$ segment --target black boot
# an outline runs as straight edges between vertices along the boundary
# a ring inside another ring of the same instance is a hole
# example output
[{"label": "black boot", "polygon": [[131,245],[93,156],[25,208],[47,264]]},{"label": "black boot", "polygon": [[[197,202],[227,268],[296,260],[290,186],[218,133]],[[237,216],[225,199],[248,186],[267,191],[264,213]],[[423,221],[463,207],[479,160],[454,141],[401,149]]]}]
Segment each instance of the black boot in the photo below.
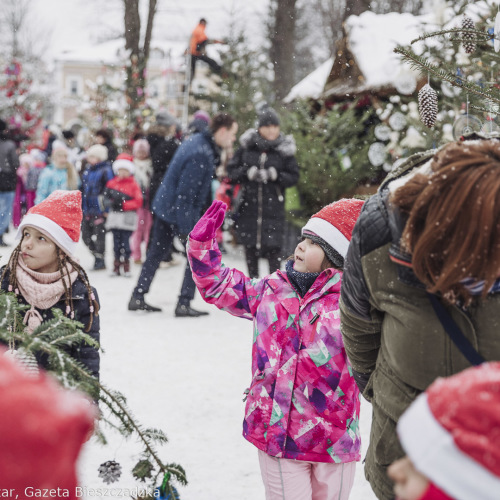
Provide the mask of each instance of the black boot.
[{"label": "black boot", "polygon": [[157,312],[161,312],[162,309],[148,304],[145,302],[143,297],[139,298],[132,296],[129,302],[128,307],[128,311],[136,311]]},{"label": "black boot", "polygon": [[99,257],[95,257],[95,261],[94,265],[93,270],[102,270],[106,269],[105,262],[103,258]]},{"label": "black boot", "polygon": [[201,316],[208,315],[208,312],[200,311],[194,309],[189,306],[191,305],[186,305],[178,303],[175,310],[175,317],[197,317]]}]

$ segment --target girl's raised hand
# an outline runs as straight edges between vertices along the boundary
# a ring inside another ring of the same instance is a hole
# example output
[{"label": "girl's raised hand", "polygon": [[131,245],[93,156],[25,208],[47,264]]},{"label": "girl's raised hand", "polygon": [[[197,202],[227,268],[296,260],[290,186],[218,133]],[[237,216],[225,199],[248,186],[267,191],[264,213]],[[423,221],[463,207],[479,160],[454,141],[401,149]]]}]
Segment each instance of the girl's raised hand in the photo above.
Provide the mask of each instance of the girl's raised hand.
[{"label": "girl's raised hand", "polygon": [[227,207],[225,203],[221,201],[215,200],[196,224],[190,234],[190,237],[195,240],[201,242],[211,241],[215,236],[217,229],[222,225]]}]

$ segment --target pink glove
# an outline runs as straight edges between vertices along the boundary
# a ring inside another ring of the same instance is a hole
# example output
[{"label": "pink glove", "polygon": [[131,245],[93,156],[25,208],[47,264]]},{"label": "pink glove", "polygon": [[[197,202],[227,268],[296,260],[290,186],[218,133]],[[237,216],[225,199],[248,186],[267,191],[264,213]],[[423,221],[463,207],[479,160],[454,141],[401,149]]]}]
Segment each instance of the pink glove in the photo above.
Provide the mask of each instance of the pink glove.
[{"label": "pink glove", "polygon": [[227,207],[225,203],[221,201],[215,200],[196,224],[190,234],[190,237],[195,240],[201,242],[211,241],[215,236],[217,229],[222,225]]}]

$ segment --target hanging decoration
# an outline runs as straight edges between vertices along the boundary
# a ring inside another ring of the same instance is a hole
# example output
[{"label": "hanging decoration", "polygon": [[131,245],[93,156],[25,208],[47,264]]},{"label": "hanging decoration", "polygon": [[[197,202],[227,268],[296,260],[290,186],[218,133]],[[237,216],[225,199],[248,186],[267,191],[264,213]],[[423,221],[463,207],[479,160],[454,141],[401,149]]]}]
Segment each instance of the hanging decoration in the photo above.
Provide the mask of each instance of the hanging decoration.
[{"label": "hanging decoration", "polygon": [[392,129],[396,131],[400,131],[404,129],[405,128],[407,124],[407,120],[403,113],[399,112],[394,112],[389,119],[389,124],[392,128]]},{"label": "hanging decoration", "polygon": [[399,93],[405,95],[410,95],[416,90],[417,84],[417,80],[413,73],[406,71],[402,71],[397,77],[394,82],[394,86]]},{"label": "hanging decoration", "polygon": [[[476,47],[475,38],[474,33],[462,33],[462,40],[464,49],[467,54],[470,54],[474,52]],[[475,28],[474,24],[471,18],[465,15],[464,16],[462,22],[462,28],[465,29],[471,30]]]},{"label": "hanging decoration", "polygon": [[374,129],[374,134],[377,139],[381,141],[385,141],[389,140],[391,132],[391,128],[387,125],[382,123],[377,125]]},{"label": "hanging decoration", "polygon": [[386,148],[384,144],[380,142],[374,142],[369,148],[368,152],[368,156],[370,163],[374,166],[381,166],[384,162],[386,158]]},{"label": "hanging decoration", "polygon": [[500,10],[496,15],[495,19],[494,30],[494,48],[495,52],[499,52],[500,48]]},{"label": "hanging decoration", "polygon": [[432,128],[434,125],[437,117],[438,107],[438,99],[436,91],[427,82],[420,90],[418,94],[419,111],[421,120],[427,127]]},{"label": "hanging decoration", "polygon": [[459,140],[461,136],[480,131],[482,127],[482,123],[480,119],[474,115],[466,113],[457,118],[454,123],[453,128],[453,136],[455,140]]}]

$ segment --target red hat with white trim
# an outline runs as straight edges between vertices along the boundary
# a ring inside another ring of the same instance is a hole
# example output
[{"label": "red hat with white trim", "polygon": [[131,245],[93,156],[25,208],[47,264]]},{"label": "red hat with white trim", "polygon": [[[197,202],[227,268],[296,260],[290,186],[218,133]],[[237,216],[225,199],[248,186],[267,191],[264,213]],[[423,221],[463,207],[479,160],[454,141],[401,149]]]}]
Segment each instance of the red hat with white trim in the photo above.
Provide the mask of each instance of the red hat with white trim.
[{"label": "red hat with white trim", "polygon": [[37,491],[46,491],[59,488],[67,492],[66,496],[71,499],[77,499],[76,490],[77,485],[76,464],[81,448],[93,427],[97,412],[91,402],[82,394],[62,388],[55,380],[45,373],[41,372],[35,376],[26,370],[16,361],[5,355],[7,351],[0,347],[0,399],[2,403],[2,409],[0,413],[0,425],[3,431],[0,435],[0,482],[3,491],[14,490],[19,493],[17,497],[15,492],[12,498],[27,498],[26,490],[29,486],[35,497]]},{"label": "red hat with white trim", "polygon": [[80,231],[82,220],[82,199],[81,192],[77,190],[72,191],[58,190],[52,193],[44,200],[30,209],[21,221],[16,235],[16,239],[21,239],[24,227],[29,226],[36,228],[46,235],[68,255],[74,255],[80,236]]},{"label": "red hat with white trim", "polygon": [[417,469],[439,488],[456,500],[498,500],[500,493],[500,362],[492,362],[468,369],[448,378],[437,379],[427,390],[416,399],[399,420],[397,428],[401,445]]},{"label": "red hat with white trim", "polygon": [[116,158],[112,165],[113,170],[116,175],[119,169],[124,169],[128,170],[132,175],[135,170],[135,166],[133,162],[134,158],[131,154],[121,153]]},{"label": "red hat with white trim", "polygon": [[343,258],[345,258],[354,226],[360,214],[364,201],[357,199],[342,199],[326,206],[316,213],[311,218],[302,229],[302,235],[306,237],[316,236],[323,241],[316,240],[325,252],[328,258],[333,262],[331,255],[330,248],[332,248]]}]

